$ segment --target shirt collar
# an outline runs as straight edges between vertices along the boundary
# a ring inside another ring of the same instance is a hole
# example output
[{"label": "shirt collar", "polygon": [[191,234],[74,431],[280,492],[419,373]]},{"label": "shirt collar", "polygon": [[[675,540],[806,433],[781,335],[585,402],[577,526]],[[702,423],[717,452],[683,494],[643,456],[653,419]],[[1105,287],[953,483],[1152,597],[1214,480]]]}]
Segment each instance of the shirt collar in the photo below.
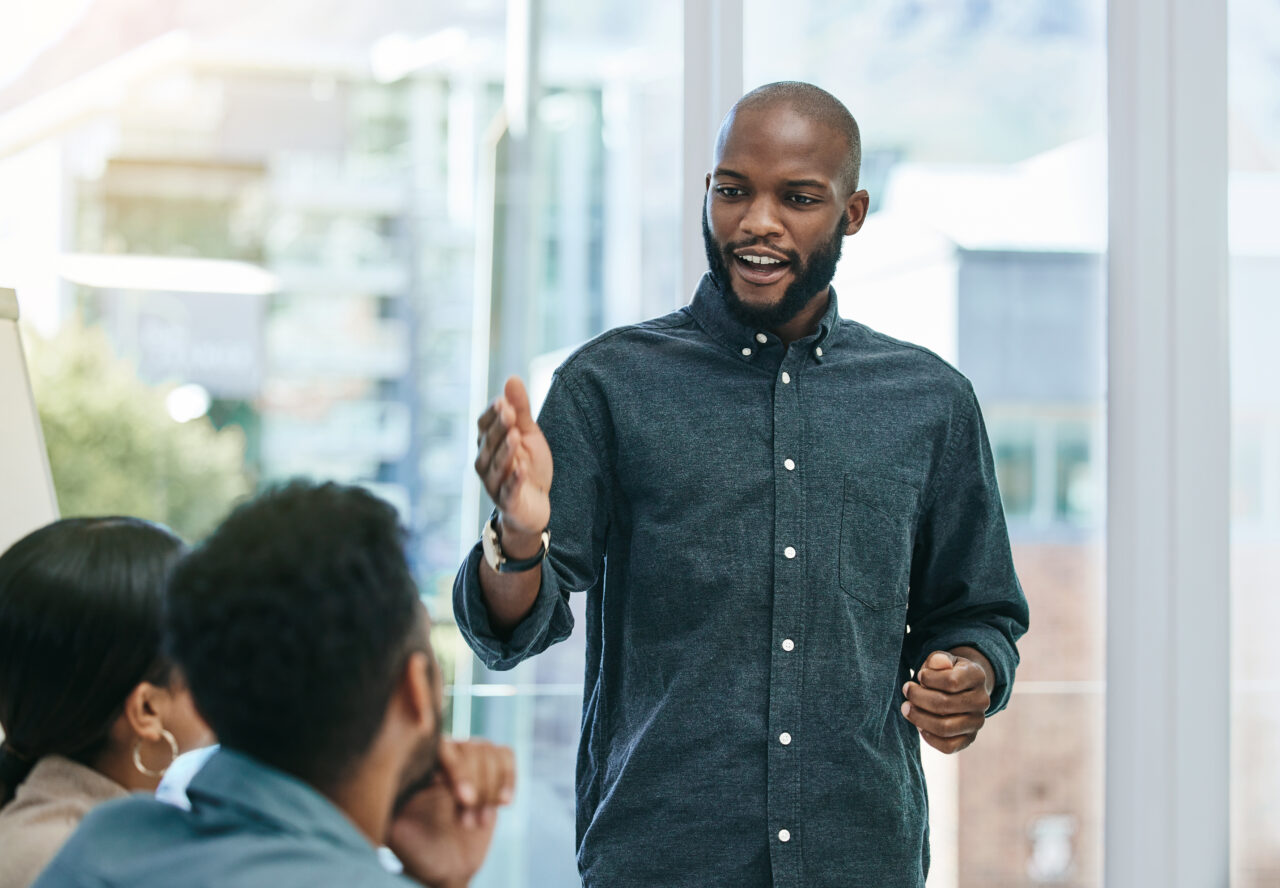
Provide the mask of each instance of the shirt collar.
[{"label": "shirt collar", "polygon": [[[780,342],[772,332],[753,329],[741,323],[729,310],[716,279],[707,271],[700,280],[688,309],[698,323],[715,339],[745,361],[750,361],[764,344]],[[829,289],[829,304],[819,322],[817,332],[792,344],[802,344],[810,349],[815,361],[821,363],[826,350],[829,349],[828,338],[839,322],[838,303],[835,288]],[[759,335],[766,336],[766,343],[759,343]]]},{"label": "shirt collar", "polygon": [[377,853],[368,840],[336,806],[308,784],[251,757],[222,746],[192,779],[187,791],[195,810],[205,803],[234,808],[251,819],[268,823],[284,832],[315,836],[333,844],[373,856]]}]

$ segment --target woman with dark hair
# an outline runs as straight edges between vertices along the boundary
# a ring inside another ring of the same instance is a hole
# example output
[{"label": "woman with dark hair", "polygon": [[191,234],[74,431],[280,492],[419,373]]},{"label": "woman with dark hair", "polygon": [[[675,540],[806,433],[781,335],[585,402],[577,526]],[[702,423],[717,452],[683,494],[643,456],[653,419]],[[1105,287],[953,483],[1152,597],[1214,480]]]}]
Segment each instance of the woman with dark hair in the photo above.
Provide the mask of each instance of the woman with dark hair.
[{"label": "woman with dark hair", "polygon": [[33,532],[0,555],[0,727],[4,734],[0,754],[0,888],[27,888],[90,809],[98,803],[136,791],[153,791],[167,766],[179,753],[213,740],[196,712],[188,688],[161,651],[162,598],[169,571],[186,549],[180,539],[161,526],[130,517],[63,519]]}]

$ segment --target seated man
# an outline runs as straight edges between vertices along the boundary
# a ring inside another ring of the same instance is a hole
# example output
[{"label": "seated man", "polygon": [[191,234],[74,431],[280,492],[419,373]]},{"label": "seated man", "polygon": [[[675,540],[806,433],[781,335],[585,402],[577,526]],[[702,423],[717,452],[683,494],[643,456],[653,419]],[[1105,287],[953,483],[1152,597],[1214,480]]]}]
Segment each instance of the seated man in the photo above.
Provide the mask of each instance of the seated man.
[{"label": "seated man", "polygon": [[269,886],[393,886],[407,883],[381,866],[376,847],[386,843],[403,863],[404,875],[433,888],[464,887],[481,864],[492,836],[497,807],[511,800],[515,767],[509,750],[481,742],[453,742],[440,738],[442,684],[429,641],[428,621],[404,556],[405,539],[392,508],[360,488],[293,483],[237,508],[207,541],[178,564],[170,585],[165,618],[166,644],[191,686],[197,706],[223,744],[192,780],[187,791],[190,810],[141,796],[110,803],[93,811],[35,884],[41,888]]}]

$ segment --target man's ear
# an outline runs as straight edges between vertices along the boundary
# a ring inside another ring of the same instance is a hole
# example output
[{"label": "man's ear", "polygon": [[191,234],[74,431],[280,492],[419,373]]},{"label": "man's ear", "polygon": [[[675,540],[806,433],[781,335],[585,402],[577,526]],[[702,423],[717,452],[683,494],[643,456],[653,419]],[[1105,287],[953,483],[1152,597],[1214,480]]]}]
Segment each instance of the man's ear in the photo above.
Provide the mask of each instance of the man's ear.
[{"label": "man's ear", "polygon": [[436,715],[435,694],[432,678],[433,671],[429,653],[415,650],[407,659],[399,680],[397,693],[409,717],[420,726],[433,727]]},{"label": "man's ear", "polygon": [[704,193],[709,191],[712,176],[710,172],[707,172],[705,180]]},{"label": "man's ear", "polygon": [[122,716],[132,733],[140,739],[148,741],[161,741],[164,728],[162,713],[164,706],[161,697],[168,694],[165,689],[145,681],[138,684],[126,698]]},{"label": "man's ear", "polygon": [[869,193],[865,190],[860,190],[851,194],[846,202],[846,213],[849,219],[845,229],[845,236],[852,235],[858,232],[864,223],[869,210]]}]

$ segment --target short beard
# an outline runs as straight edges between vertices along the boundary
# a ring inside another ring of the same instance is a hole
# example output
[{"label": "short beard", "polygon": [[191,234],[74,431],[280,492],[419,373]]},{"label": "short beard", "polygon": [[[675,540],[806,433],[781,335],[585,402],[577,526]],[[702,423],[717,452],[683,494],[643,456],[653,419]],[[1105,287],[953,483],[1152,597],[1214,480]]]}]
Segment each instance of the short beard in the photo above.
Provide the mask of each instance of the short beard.
[{"label": "short beard", "polygon": [[776,330],[795,318],[819,292],[829,286],[841,255],[844,233],[850,221],[847,212],[843,213],[829,240],[815,251],[806,262],[801,262],[799,255],[791,251],[781,251],[791,263],[794,279],[779,302],[770,306],[756,307],[747,304],[732,286],[728,263],[735,261],[734,251],[756,244],[755,239],[722,246],[714,237],[707,222],[707,206],[704,198],[702,221],[704,245],[710,272],[724,298],[728,310],[741,324],[756,330]]},{"label": "short beard", "polygon": [[398,813],[405,804],[417,793],[433,784],[438,775],[439,759],[440,727],[442,723],[441,714],[437,708],[436,728],[429,737],[423,738],[414,750],[401,777],[401,786],[396,796],[393,806],[393,814]]}]

